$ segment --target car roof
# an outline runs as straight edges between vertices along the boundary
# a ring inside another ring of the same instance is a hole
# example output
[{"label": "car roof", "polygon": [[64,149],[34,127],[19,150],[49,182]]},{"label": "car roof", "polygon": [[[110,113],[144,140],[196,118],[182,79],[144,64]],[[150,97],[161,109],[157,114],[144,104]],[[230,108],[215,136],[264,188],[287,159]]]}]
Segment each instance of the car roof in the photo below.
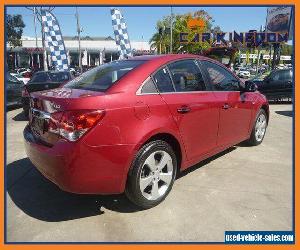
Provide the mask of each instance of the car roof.
[{"label": "car roof", "polygon": [[165,55],[151,55],[137,56],[122,60],[123,61],[145,61],[142,64],[122,77],[118,83],[109,88],[107,92],[110,93],[122,91],[128,91],[131,87],[135,93],[137,89],[140,85],[144,81],[152,74],[161,67],[174,61],[182,60],[187,59],[193,59],[206,60],[221,66],[222,67],[226,68],[226,66],[215,60],[202,56],[191,54],[169,54]]},{"label": "car roof", "polygon": [[135,60],[152,61],[164,61],[166,62],[176,60],[192,58],[205,59],[210,59],[208,58],[203,56],[191,54],[165,54],[161,55],[145,55],[132,57],[126,60]]},{"label": "car roof", "polygon": [[47,71],[38,71],[34,73],[61,73],[59,72],[65,73],[69,73],[69,71],[60,71],[51,70]]}]

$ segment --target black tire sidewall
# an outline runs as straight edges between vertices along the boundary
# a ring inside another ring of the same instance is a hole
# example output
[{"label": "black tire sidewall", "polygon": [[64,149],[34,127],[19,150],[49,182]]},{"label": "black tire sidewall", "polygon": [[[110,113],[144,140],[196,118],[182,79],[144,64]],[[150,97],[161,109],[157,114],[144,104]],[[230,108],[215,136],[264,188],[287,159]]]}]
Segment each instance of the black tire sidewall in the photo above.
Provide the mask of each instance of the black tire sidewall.
[{"label": "black tire sidewall", "polygon": [[[264,139],[266,132],[266,130],[263,136],[262,140],[258,141],[256,138],[255,133],[255,129],[257,121],[260,115],[263,114],[265,117],[266,121],[268,120],[267,117],[267,115],[264,109],[260,109],[256,116],[255,122],[253,126],[252,133],[251,131],[251,136],[249,142],[252,145],[258,145],[262,143]],[[266,128],[267,130],[267,125]]]},{"label": "black tire sidewall", "polygon": [[[135,158],[129,171],[127,183],[125,193],[130,200],[134,203],[140,207],[145,208],[149,208],[153,207],[157,205],[164,200],[171,190],[176,176],[177,168],[177,161],[176,156],[172,148],[169,144],[164,141],[157,140],[148,143],[143,146],[138,152]],[[156,200],[149,200],[144,197],[141,192],[139,186],[140,176],[144,162],[148,157],[151,154],[156,151],[165,151],[171,156],[174,169],[173,168],[173,173],[172,180],[167,190],[163,196]]]}]

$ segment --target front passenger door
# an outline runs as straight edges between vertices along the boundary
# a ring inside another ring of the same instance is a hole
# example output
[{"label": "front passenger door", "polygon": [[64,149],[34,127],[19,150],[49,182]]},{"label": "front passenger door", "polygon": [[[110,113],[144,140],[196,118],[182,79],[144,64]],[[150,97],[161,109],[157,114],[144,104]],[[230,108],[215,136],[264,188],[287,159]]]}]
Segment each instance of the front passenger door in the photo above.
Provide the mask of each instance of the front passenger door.
[{"label": "front passenger door", "polygon": [[205,66],[209,76],[211,84],[214,90],[214,94],[216,98],[215,106],[219,111],[219,122],[218,141],[217,143],[219,147],[232,145],[246,139],[249,135],[250,123],[252,116],[252,112],[256,98],[254,93],[246,93],[240,91],[239,80],[226,68],[210,61],[201,61],[201,64]]}]

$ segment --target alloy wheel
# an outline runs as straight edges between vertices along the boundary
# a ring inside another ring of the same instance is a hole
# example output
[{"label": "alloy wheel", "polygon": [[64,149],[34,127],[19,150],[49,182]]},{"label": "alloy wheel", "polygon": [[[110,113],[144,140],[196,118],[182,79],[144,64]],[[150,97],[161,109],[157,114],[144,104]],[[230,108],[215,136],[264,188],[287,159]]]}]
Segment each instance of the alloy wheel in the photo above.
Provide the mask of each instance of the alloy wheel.
[{"label": "alloy wheel", "polygon": [[260,114],[256,122],[255,129],[255,135],[256,139],[258,142],[262,141],[262,140],[264,137],[266,131],[267,123],[266,118],[264,114]]},{"label": "alloy wheel", "polygon": [[141,172],[139,180],[140,191],[145,198],[149,200],[157,200],[165,194],[169,187],[172,181],[173,176],[174,166],[170,154],[165,151],[155,151],[148,156],[144,162]]}]

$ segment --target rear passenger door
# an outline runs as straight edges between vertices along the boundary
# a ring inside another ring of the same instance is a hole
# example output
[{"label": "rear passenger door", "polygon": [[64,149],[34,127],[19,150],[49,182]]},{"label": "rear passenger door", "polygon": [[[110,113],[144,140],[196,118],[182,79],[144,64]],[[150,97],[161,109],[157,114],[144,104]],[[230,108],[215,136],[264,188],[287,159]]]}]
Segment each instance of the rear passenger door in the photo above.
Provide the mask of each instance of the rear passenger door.
[{"label": "rear passenger door", "polygon": [[161,96],[168,106],[177,125],[184,143],[188,158],[190,160],[200,159],[201,156],[211,151],[216,145],[218,125],[218,109],[213,107],[215,100],[213,93],[207,88],[204,77],[196,61],[192,59],[188,60],[182,60],[169,64],[158,71],[158,72],[152,76]]}]

